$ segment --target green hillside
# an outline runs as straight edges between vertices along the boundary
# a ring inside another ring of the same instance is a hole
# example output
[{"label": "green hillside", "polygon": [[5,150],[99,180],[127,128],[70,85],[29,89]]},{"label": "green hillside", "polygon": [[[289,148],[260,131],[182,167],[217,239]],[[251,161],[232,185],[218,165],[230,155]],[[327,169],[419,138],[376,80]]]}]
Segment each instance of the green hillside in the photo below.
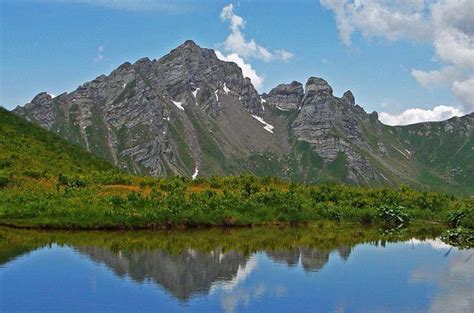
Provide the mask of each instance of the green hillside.
[{"label": "green hillside", "polygon": [[429,186],[434,190],[455,194],[474,195],[474,138],[472,129],[474,119],[474,115],[470,114],[463,117],[454,117],[446,121],[414,124],[412,125],[393,127],[399,139],[411,153],[418,170],[418,175],[417,180],[423,185]]},{"label": "green hillside", "polygon": [[34,178],[46,178],[59,175],[59,173],[68,174],[82,174],[100,171],[109,171],[115,168],[110,163],[85,151],[82,147],[70,143],[52,133],[22,119],[0,107],[0,174],[4,181],[11,176],[22,176]]}]

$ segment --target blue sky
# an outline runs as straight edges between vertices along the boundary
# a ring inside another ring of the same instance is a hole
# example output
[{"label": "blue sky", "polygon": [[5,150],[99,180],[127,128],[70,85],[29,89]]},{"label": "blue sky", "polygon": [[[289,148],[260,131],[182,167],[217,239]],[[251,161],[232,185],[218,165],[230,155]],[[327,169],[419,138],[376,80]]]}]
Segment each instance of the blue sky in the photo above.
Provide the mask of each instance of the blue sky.
[{"label": "blue sky", "polygon": [[[422,37],[423,25],[404,23],[417,28],[396,30],[406,25],[366,25],[363,15],[365,9],[374,9],[373,3],[384,6],[381,12],[397,13],[397,8],[384,1],[366,0],[365,7],[354,10],[352,1],[344,0],[346,7],[337,7],[337,1],[326,0],[316,1],[207,1],[95,0],[1,0],[1,32],[0,105],[10,109],[28,102],[39,92],[46,91],[55,95],[71,90],[101,74],[109,72],[125,61],[133,62],[142,57],[159,58],[187,39],[192,39],[200,45],[221,51],[223,55],[237,53],[256,73],[262,80],[260,91],[265,92],[280,83],[295,80],[305,83],[309,76],[323,77],[332,85],[336,95],[341,95],[347,89],[352,90],[358,103],[368,111],[386,112],[397,116],[408,108],[421,108],[421,114],[439,105],[444,105],[464,113],[471,111],[469,81],[472,71],[447,83],[433,83],[432,77],[443,75],[443,69],[458,64],[443,55],[434,35],[428,39]],[[406,13],[409,18],[419,10],[426,15],[426,20],[435,20],[433,8],[426,5]],[[236,25],[238,34],[243,37],[244,43],[233,41],[231,26],[237,16],[244,26]],[[268,51],[272,56],[268,58],[258,52],[248,51],[252,38],[255,45]],[[226,20],[220,13],[232,3]],[[285,56],[279,56],[282,50],[289,53]],[[421,38],[415,37],[419,28]],[[352,21],[348,28],[344,22]],[[412,73],[419,68],[421,74]]]}]

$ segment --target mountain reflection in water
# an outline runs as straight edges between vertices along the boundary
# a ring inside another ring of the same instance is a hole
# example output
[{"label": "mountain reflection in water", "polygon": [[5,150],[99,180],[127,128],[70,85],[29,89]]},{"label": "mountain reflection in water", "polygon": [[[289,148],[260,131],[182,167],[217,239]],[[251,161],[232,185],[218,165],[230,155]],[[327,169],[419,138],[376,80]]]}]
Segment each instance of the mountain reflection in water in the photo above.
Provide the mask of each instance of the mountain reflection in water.
[{"label": "mountain reflection in water", "polygon": [[[325,224],[316,226],[225,230],[219,229],[188,231],[152,232],[44,232],[0,229],[0,277],[4,283],[22,290],[33,303],[28,308],[28,301],[19,308],[15,292],[3,292],[0,311],[25,311],[38,305],[50,311],[63,309],[73,301],[80,304],[78,311],[126,311],[141,308],[145,311],[216,311],[237,312],[244,308],[254,311],[274,311],[284,312],[290,310],[332,312],[356,311],[373,312],[379,311],[472,312],[474,303],[473,296],[474,262],[473,250],[458,250],[438,239],[441,228],[408,228],[388,235],[379,229],[340,224]],[[19,261],[28,261],[16,275],[10,276],[7,271],[21,265]],[[94,277],[93,293],[88,296],[91,281],[79,279],[85,275]],[[37,273],[47,273],[56,284],[41,280]],[[50,301],[45,295],[37,297],[43,291],[32,286],[39,286],[53,295]],[[123,300],[112,294],[121,289],[128,294]],[[56,262],[57,268],[49,266],[48,262]],[[65,296],[67,290],[79,290]],[[63,281],[64,277],[72,277],[70,281]]]},{"label": "mountain reflection in water", "polygon": [[190,248],[175,255],[164,251],[159,250],[132,252],[113,252],[105,248],[91,247],[82,247],[75,249],[96,262],[103,263],[117,275],[121,277],[127,275],[136,282],[142,282],[150,280],[164,287],[175,297],[181,300],[187,300],[192,294],[207,293],[214,283],[220,281],[231,281],[236,275],[240,268],[245,268],[248,259],[243,255],[235,251],[223,252],[219,247],[210,252],[199,252]]},{"label": "mountain reflection in water", "polygon": [[[114,252],[106,248],[94,247],[79,247],[74,250],[88,256],[93,261],[104,264],[120,277],[128,276],[135,281],[140,283],[149,280],[162,286],[175,297],[181,300],[186,300],[194,294],[208,293],[214,283],[231,283],[234,279],[241,277],[241,273],[253,268],[248,264],[249,258],[236,251],[230,251],[224,252],[220,247],[208,252],[196,251],[190,248],[177,254],[173,254],[159,250],[131,252]],[[301,260],[302,267],[307,271],[319,271],[329,261],[330,250],[320,250],[302,247],[297,249],[273,251],[264,251],[268,257],[278,263],[285,263],[290,266],[294,266]],[[350,247],[342,246],[336,249],[343,258],[347,259],[350,253]]]}]

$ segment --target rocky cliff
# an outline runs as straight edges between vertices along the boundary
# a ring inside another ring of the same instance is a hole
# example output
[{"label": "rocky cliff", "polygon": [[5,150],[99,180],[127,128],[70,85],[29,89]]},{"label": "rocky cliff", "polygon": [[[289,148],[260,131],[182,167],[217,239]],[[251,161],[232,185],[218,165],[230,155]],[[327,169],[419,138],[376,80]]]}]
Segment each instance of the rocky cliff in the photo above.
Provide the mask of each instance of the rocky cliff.
[{"label": "rocky cliff", "polygon": [[85,147],[89,151],[110,161],[117,166],[133,173],[163,176],[176,174],[195,177],[201,175],[251,173],[262,176],[271,175],[291,180],[312,182],[335,181],[368,185],[393,185],[405,183],[424,188],[455,188],[472,194],[471,175],[474,171],[473,144],[473,115],[438,123],[427,123],[402,127],[389,127],[379,122],[376,112],[368,114],[358,104],[349,90],[340,97],[335,96],[331,87],[323,78],[310,77],[304,86],[297,81],[279,85],[266,94],[259,95],[248,78],[244,77],[240,68],[234,63],[219,60],[213,50],[199,47],[192,41],[187,41],[159,60],[141,59],[134,63],[124,63],[107,76],[103,75],[78,87],[75,91],[54,97],[42,92],[29,103],[13,111],[20,116]]}]

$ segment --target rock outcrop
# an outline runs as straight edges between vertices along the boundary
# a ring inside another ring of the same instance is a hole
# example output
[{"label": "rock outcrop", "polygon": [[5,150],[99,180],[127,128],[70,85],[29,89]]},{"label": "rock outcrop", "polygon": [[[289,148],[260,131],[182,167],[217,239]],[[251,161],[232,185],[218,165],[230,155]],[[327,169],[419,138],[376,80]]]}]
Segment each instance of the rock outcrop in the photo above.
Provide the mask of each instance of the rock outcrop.
[{"label": "rock outcrop", "polygon": [[303,85],[300,82],[294,81],[289,84],[281,84],[274,88],[267,94],[263,94],[262,97],[266,103],[271,106],[280,110],[284,111],[288,111],[298,109],[301,103],[304,93]]},{"label": "rock outcrop", "polygon": [[366,150],[370,149],[361,132],[361,122],[368,118],[367,114],[362,110],[355,106],[354,98],[350,92],[346,92],[341,100],[333,95],[333,91],[331,87],[324,79],[312,77],[308,79],[305,88],[305,93],[298,116],[292,124],[292,128],[296,136],[298,141],[303,141],[309,143],[313,150],[326,162],[333,162],[340,156],[345,159],[348,169],[348,178],[352,181],[358,181],[360,177],[365,181],[376,180],[377,176],[370,165],[366,157],[359,153],[358,150]]}]

